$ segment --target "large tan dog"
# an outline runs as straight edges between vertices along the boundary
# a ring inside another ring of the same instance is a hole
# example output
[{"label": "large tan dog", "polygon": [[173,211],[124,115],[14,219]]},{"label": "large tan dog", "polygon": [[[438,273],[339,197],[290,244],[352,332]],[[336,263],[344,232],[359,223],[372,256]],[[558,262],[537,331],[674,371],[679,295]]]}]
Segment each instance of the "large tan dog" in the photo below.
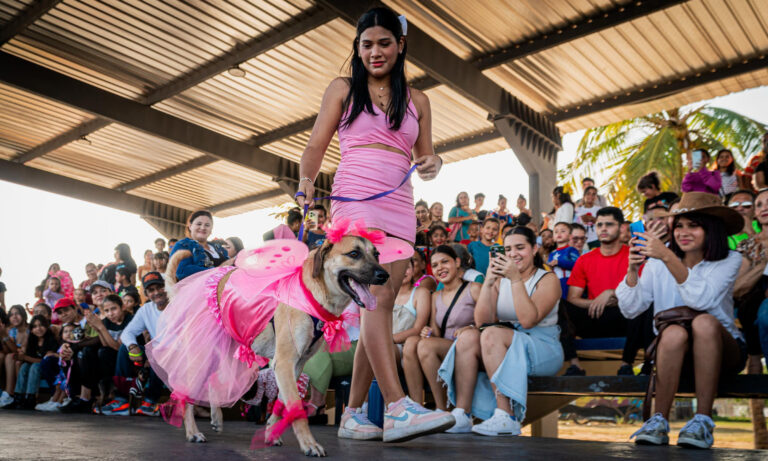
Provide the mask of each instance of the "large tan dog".
[{"label": "large tan dog", "polygon": [[[352,301],[364,308],[364,300],[372,297],[366,286],[384,284],[390,276],[378,262],[378,252],[369,240],[354,236],[347,236],[335,244],[326,241],[321,247],[312,251],[303,265],[302,280],[319,304],[335,316],[339,316]],[[297,386],[297,378],[306,362],[322,347],[324,341],[313,341],[314,325],[310,316],[302,311],[281,303],[275,312],[274,329],[266,328],[254,341],[251,347],[256,354],[268,358],[274,358],[273,366],[281,398],[287,406],[300,401]],[[309,429],[307,419],[298,419],[291,424],[303,453],[309,456],[326,456],[325,450],[314,438]],[[191,442],[206,442],[205,436],[199,431],[195,422],[193,406],[188,405],[183,414],[187,440]],[[192,255],[187,250],[181,250],[173,255],[166,271],[166,283],[171,289],[175,281],[175,272],[180,260]],[[211,411],[211,425],[218,433],[223,427],[221,409],[213,407]],[[271,434],[271,428],[280,419],[272,415],[267,423],[267,435]],[[232,272],[220,280],[218,288],[219,297]],[[282,441],[278,439],[275,445],[282,445]]]}]

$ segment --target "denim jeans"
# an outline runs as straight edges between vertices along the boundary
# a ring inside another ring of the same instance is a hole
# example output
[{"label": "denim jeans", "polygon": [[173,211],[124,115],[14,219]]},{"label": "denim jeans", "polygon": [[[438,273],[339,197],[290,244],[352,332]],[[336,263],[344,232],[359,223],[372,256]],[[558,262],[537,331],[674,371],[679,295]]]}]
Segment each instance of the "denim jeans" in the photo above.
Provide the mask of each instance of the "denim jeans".
[{"label": "denim jeans", "polygon": [[32,363],[24,362],[20,368],[14,392],[18,395],[25,394],[30,394],[34,395],[37,394],[41,377],[41,363]]},{"label": "denim jeans", "polygon": [[757,317],[755,323],[758,329],[758,332],[763,353],[766,358],[767,363],[768,361],[768,298],[761,303],[761,304],[758,310]]}]

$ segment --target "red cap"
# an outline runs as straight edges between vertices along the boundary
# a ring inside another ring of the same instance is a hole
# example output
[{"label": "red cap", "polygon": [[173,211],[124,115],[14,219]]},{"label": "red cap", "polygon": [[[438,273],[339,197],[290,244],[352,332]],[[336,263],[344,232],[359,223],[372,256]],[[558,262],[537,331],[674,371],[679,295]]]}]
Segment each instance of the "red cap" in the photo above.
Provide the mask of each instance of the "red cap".
[{"label": "red cap", "polygon": [[59,309],[66,307],[70,307],[75,308],[76,304],[72,298],[68,298],[66,297],[58,300],[55,305],[53,309],[54,312]]}]

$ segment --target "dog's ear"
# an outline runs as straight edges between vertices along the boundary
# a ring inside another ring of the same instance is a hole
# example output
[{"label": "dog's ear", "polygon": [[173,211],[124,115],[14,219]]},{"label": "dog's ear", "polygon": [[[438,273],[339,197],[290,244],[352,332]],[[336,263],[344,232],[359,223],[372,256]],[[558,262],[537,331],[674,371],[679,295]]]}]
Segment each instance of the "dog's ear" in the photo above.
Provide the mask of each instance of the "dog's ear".
[{"label": "dog's ear", "polygon": [[329,242],[326,242],[317,250],[314,256],[313,265],[312,278],[318,278],[323,269],[324,263],[327,256],[329,252],[332,248],[333,244]]}]

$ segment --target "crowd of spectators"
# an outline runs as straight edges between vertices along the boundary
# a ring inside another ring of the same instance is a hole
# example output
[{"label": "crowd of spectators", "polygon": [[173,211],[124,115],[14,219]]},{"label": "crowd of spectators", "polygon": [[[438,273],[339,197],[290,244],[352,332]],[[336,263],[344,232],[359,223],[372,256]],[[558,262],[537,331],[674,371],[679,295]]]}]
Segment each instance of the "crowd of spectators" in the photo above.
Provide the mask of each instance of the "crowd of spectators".
[{"label": "crowd of spectators", "polygon": [[[656,374],[656,412],[634,436],[639,443],[668,444],[669,413],[680,378],[689,375],[695,379],[698,413],[680,432],[679,444],[707,448],[713,443],[712,403],[720,376],[742,372],[762,373],[762,357],[768,353],[768,243],[767,134],[763,150],[739,170],[729,149],[720,150],[712,161],[706,149],[693,150],[680,192],[663,190],[658,173],[651,171],[638,181],[636,193],[644,199],[641,218],[632,224],[625,218],[631,211],[611,206],[591,178],[585,178],[577,201],[567,186],[557,186],[552,192],[553,209],[542,216],[533,216],[523,195],[517,197],[515,210],[509,209],[506,196],[499,196],[495,208],[485,208],[485,194],[460,192],[446,215],[442,203],[416,202],[417,230],[414,253],[404,279],[398,282],[393,322],[393,346],[411,399],[422,404],[427,385],[439,410],[452,411],[458,423],[449,432],[473,432],[490,436],[519,434],[526,407],[528,375],[586,375],[575,348],[576,338],[625,337],[619,375]],[[2,390],[0,407],[127,415],[127,394],[142,396],[138,414],[157,415],[163,384],[144,361],[144,345],[151,340],[157,321],[168,302],[164,279],[170,255],[184,251],[175,271],[175,281],[222,264],[231,264],[244,245],[239,238],[211,239],[213,216],[203,209],[190,215],[184,240],[157,240],[138,267],[126,243],[117,245],[111,262],[85,266],[86,279],[75,287],[71,275],[53,263],[37,288],[33,305],[4,307],[5,286],[0,283]],[[331,377],[351,372],[354,353],[320,353],[306,365],[311,414],[320,413]],[[264,239],[295,238],[304,222],[309,247],[323,244],[326,209],[317,206],[305,222],[299,209],[290,210],[285,223],[266,233]],[[38,386],[48,387],[50,401],[37,403]],[[636,363],[639,349],[652,351],[644,363]]]}]

